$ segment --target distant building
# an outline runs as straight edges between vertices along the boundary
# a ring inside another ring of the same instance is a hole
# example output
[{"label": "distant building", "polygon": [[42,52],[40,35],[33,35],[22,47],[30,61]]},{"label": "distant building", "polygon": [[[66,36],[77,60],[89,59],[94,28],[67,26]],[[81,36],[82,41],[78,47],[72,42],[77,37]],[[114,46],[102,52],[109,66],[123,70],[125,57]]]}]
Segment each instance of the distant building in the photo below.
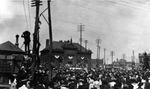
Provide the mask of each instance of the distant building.
[{"label": "distant building", "polygon": [[131,70],[134,66],[133,67],[133,62],[129,62],[124,59],[120,59],[118,60],[113,62],[113,68],[118,69],[122,69]]},{"label": "distant building", "polygon": [[120,66],[122,69],[126,69],[126,65],[127,61],[124,59],[120,59],[119,62]]},{"label": "distant building", "polygon": [[132,70],[134,66],[133,67],[133,62],[126,62],[126,69],[128,70]]},{"label": "distant building", "polygon": [[98,67],[103,67],[103,60],[101,59],[91,59],[91,67],[93,68],[97,68],[98,64],[100,66]]},{"label": "distant building", "polygon": [[[139,53],[138,57],[139,55],[139,66],[141,70],[144,66],[144,53]],[[148,58],[150,58],[150,54],[147,54]],[[148,62],[150,66],[150,59]]]},{"label": "distant building", "polygon": [[[77,43],[73,43],[72,40],[67,40],[69,41],[53,41],[53,45],[52,54],[53,56],[52,61],[56,66],[68,64],[70,65],[74,65],[81,64],[88,67],[91,67],[91,57],[92,51],[87,49],[79,44]],[[46,42],[46,46],[41,52],[41,57],[40,55],[41,60],[41,64],[47,63],[49,59],[49,41],[47,38]]]},{"label": "distant building", "polygon": [[114,61],[112,65],[111,66],[112,68],[117,69],[121,69],[120,62],[118,61]]}]

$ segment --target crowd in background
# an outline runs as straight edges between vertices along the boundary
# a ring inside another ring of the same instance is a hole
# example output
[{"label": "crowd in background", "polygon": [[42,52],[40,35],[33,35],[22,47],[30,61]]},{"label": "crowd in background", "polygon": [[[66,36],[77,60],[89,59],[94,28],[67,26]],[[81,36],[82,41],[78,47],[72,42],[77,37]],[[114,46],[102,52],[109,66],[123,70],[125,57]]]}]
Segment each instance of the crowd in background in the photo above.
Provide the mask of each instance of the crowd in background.
[{"label": "crowd in background", "polygon": [[[68,67],[64,67],[53,70],[54,73],[55,71],[55,74],[51,80],[52,81],[49,81],[48,76],[48,70],[41,66],[38,71],[37,69],[33,77],[32,74],[30,70],[25,69],[25,67],[22,67],[18,74],[14,76],[15,77],[10,79],[15,79],[16,83],[16,89],[25,89],[20,87],[26,87],[26,89],[146,89],[150,89],[150,71],[148,70],[144,71],[140,70],[117,70],[99,69],[93,69],[87,70],[86,68]],[[11,82],[13,85],[14,80],[12,80]],[[15,89],[13,86],[12,89]],[[39,88],[40,87],[42,88]]]},{"label": "crowd in background", "polygon": [[59,88],[64,87],[68,89],[150,89],[150,72],[149,70],[145,71],[133,70],[128,71],[126,70],[114,70],[98,69],[100,70],[91,69],[91,70],[87,72],[86,70],[82,69],[66,69],[59,71],[57,75],[53,78],[54,80],[53,79],[54,86],[51,86],[56,89],[61,89]]},{"label": "crowd in background", "polygon": [[88,69],[83,66],[61,66],[53,68],[52,75],[53,75],[52,78],[49,79],[50,75],[49,77],[50,72],[49,72],[48,68],[45,67],[40,65],[38,68],[34,68],[34,70],[33,71],[29,62],[28,64],[29,60],[26,60],[23,64],[18,73],[11,76],[9,76],[10,82],[10,89],[150,89],[150,71],[149,69],[145,70],[139,70],[135,69],[131,70],[109,69],[104,69],[100,68],[94,69]]}]

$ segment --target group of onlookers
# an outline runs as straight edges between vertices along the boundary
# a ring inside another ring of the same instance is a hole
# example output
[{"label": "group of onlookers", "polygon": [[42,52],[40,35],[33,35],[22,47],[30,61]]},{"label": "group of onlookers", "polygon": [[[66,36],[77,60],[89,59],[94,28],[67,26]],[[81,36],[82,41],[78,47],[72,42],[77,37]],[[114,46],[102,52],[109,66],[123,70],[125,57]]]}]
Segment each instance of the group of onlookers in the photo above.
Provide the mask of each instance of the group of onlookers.
[{"label": "group of onlookers", "polygon": [[63,70],[60,70],[56,76],[53,79],[54,86],[51,86],[56,89],[61,89],[59,88],[64,87],[68,89],[150,89],[150,72],[148,69],[147,71],[133,70],[128,71],[126,70],[117,70],[111,71],[113,70],[108,70],[104,69],[98,70],[93,69],[88,71],[88,73],[86,70],[82,69],[78,70],[74,69],[70,70],[71,69],[67,69]]},{"label": "group of onlookers", "polygon": [[33,73],[32,72],[31,70],[27,69],[24,67],[22,67],[19,72],[19,73],[14,76],[10,77],[11,81],[11,89],[53,89],[150,89],[150,71],[148,70],[145,71],[141,70],[117,70],[99,69],[91,69],[87,70],[86,68],[76,68],[66,67],[60,68],[53,70],[53,73],[55,73],[51,79],[50,81],[49,78],[49,73],[47,69],[41,67]]}]

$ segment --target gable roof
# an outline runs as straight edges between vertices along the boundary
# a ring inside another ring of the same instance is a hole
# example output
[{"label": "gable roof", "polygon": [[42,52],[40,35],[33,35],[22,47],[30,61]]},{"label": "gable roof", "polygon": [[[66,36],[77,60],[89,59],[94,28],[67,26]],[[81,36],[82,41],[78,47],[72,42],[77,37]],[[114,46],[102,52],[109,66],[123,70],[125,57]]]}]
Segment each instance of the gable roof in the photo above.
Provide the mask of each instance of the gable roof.
[{"label": "gable roof", "polygon": [[10,41],[6,41],[8,42],[5,42],[1,44],[0,45],[0,54],[8,54],[6,53],[10,54],[14,54],[17,53],[15,54],[24,53],[24,51],[17,47],[12,43]]},{"label": "gable roof", "polygon": [[[63,41],[53,41],[53,50],[57,49],[58,50],[63,50],[63,47],[72,47],[78,49],[76,50],[80,50],[80,46],[81,48],[82,53],[83,52],[88,51],[86,52],[91,52],[92,54],[91,50],[88,50],[79,44],[77,43],[71,43],[67,41],[61,42]],[[49,50],[49,46],[45,47],[42,51],[44,51]]]}]

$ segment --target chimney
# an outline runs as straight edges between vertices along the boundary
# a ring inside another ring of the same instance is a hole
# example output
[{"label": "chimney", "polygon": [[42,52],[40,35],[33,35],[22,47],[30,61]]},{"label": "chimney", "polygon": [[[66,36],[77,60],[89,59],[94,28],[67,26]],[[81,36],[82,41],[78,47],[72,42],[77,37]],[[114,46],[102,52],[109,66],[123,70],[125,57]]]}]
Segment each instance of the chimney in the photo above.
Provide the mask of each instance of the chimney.
[{"label": "chimney", "polygon": [[17,33],[16,38],[16,42],[15,44],[18,48],[19,44],[18,42],[19,38],[19,35]]},{"label": "chimney", "polygon": [[48,47],[50,43],[49,44],[49,39],[46,39],[46,47]]}]

